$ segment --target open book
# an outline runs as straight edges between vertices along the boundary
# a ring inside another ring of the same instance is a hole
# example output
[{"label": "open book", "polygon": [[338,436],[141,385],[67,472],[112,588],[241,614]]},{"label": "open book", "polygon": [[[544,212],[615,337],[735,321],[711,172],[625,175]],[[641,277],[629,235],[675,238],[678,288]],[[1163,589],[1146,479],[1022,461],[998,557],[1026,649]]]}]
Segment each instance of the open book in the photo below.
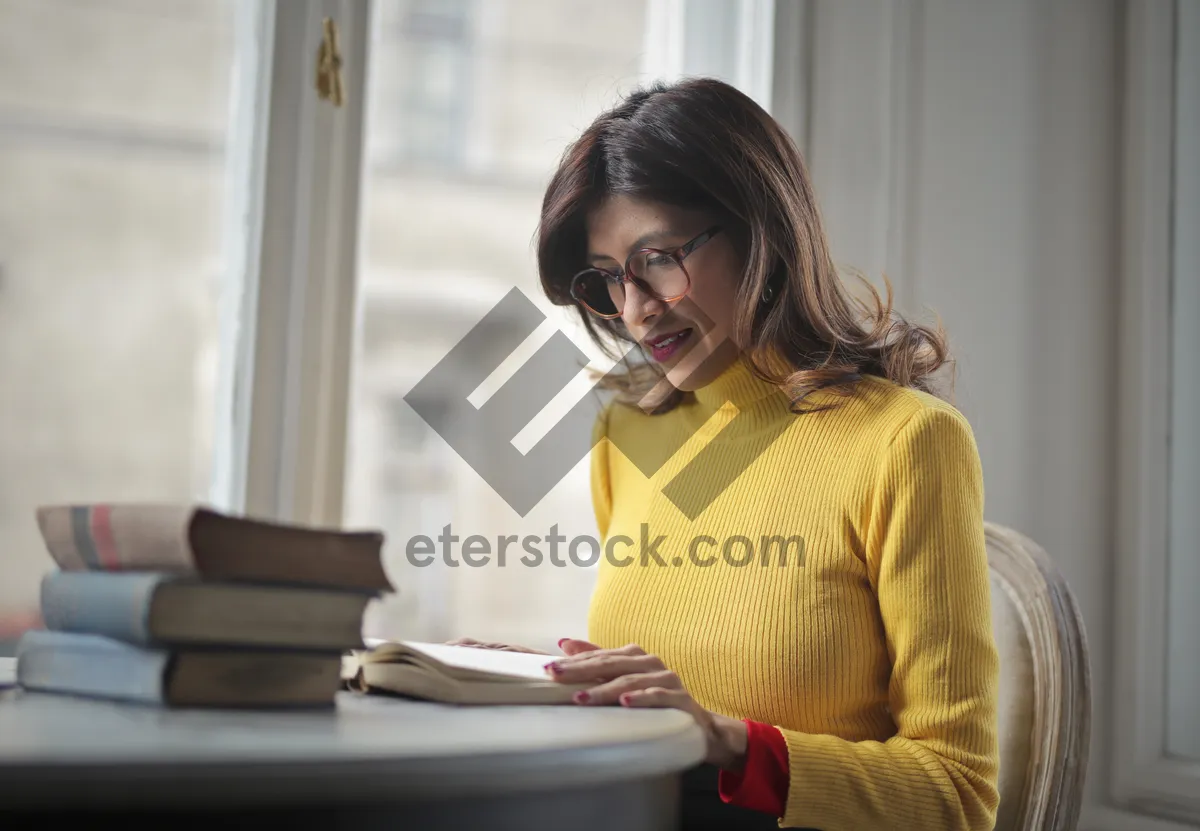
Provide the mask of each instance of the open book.
[{"label": "open book", "polygon": [[448,703],[465,704],[570,704],[573,692],[593,686],[565,684],[553,681],[543,669],[555,658],[549,655],[511,652],[472,647],[406,641],[380,643],[369,649],[348,653],[343,657],[342,678],[350,688],[365,693],[388,693]]}]

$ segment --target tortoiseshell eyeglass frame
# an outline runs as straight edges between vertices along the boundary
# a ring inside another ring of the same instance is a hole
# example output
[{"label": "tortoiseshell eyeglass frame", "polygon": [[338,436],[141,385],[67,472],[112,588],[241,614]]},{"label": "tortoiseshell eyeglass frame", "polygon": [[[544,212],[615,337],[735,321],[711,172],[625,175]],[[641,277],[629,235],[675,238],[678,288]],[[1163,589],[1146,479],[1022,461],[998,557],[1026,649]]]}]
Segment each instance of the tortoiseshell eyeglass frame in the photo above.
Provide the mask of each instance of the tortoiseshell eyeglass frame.
[{"label": "tortoiseshell eyeglass frame", "polygon": [[[597,310],[587,303],[577,290],[580,279],[596,271],[604,275],[611,281],[625,283],[633,283],[639,290],[664,302],[674,302],[686,296],[691,286],[691,279],[683,263],[684,259],[705,243],[722,231],[721,226],[715,224],[674,250],[667,250],[652,248],[641,248],[630,254],[623,269],[615,271],[594,266],[578,272],[572,279],[570,291],[572,297],[590,313],[603,319],[614,319],[620,316],[622,312],[620,308],[614,313],[604,313]],[[683,293],[668,297],[660,295],[656,292],[639,276],[633,273],[630,266],[634,258],[644,254],[657,254],[669,257],[676,262],[687,280]]]}]

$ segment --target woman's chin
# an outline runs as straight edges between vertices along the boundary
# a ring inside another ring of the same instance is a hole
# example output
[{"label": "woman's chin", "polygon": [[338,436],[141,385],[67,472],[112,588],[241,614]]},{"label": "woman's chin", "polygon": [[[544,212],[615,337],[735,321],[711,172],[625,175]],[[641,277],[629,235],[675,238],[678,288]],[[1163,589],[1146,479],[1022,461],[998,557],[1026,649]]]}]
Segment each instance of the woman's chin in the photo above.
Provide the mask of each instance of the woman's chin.
[{"label": "woman's chin", "polygon": [[666,368],[665,377],[672,386],[684,392],[691,392],[706,386],[714,380],[736,359],[737,355],[724,355],[722,350],[715,354],[710,354],[698,360],[681,360]]},{"label": "woman's chin", "polygon": [[724,340],[714,349],[708,349],[705,343],[698,344],[685,354],[676,356],[664,365],[664,374],[666,379],[674,388],[686,392],[692,392],[705,386],[714,380],[737,359],[740,353],[732,341]]}]

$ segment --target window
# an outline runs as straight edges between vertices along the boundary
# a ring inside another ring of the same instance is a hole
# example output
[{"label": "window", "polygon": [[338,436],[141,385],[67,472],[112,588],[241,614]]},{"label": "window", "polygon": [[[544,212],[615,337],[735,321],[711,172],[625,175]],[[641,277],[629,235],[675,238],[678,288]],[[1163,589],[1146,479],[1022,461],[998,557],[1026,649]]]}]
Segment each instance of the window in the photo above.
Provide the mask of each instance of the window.
[{"label": "window", "polygon": [[[608,368],[571,316],[541,300],[532,248],[544,188],[563,150],[595,116],[640,82],[687,73],[724,76],[763,102],[770,98],[772,4],[739,0],[682,3],[659,0],[526,0],[504,4],[483,0],[429,3],[382,0],[376,6],[373,29],[361,272],[358,293],[361,320],[350,406],[345,517],[348,524],[382,526],[388,534],[387,563],[401,591],[371,611],[369,635],[436,639],[468,634],[550,648],[560,636],[583,634],[594,570],[572,564],[527,566],[511,555],[504,566],[467,567],[459,556],[464,537],[595,534],[585,459],[525,517],[519,517],[402,398],[514,285],[549,318],[504,364],[499,374],[513,370],[557,330],[565,331],[602,370]],[[415,567],[404,555],[408,541],[422,535],[435,542],[447,525],[458,539],[446,564],[439,541],[435,562]]]},{"label": "window", "polygon": [[[447,524],[460,539],[449,559],[458,563],[461,539],[469,535],[548,534],[555,523],[567,537],[594,528],[584,462],[527,517],[519,518],[402,398],[514,285],[532,300],[539,300],[532,246],[544,186],[565,146],[603,108],[640,81],[646,0],[599,4],[585,0],[529,0],[501,5],[487,2],[416,3],[385,0],[376,6],[369,91],[367,192],[363,212],[364,255],[359,288],[361,311],[360,343],[351,400],[346,517],[351,524],[383,527],[388,534],[388,565],[401,591],[374,611],[369,633],[439,639],[472,632],[545,646],[567,633],[581,634],[592,574],[576,567],[527,567],[515,562],[478,568],[446,564],[441,556],[429,566],[413,567],[404,556],[406,542],[421,534],[435,540]],[[574,326],[559,308],[542,304],[557,326]]]},{"label": "window", "polygon": [[0,0],[0,62],[11,81],[0,89],[0,390],[0,549],[4,554],[4,579],[0,581],[0,616],[37,609],[38,580],[52,565],[34,523],[35,505],[53,501],[141,499],[188,501],[209,497],[217,419],[221,302],[226,293],[224,235],[228,187],[227,150],[243,125],[232,117],[231,97],[238,64],[235,7],[232,0]]},{"label": "window", "polygon": [[[0,428],[0,542],[7,564],[0,586],[0,617],[36,608],[38,580],[51,566],[33,523],[36,504],[64,500],[204,501],[254,515],[318,524],[382,527],[389,535],[388,562],[401,592],[372,610],[371,634],[429,637],[479,633],[542,645],[583,625],[593,572],[587,568],[493,569],[411,568],[403,558],[405,541],[449,523],[464,534],[594,531],[585,460],[527,518],[516,515],[404,401],[404,393],[514,286],[542,308],[550,319],[527,346],[561,328],[590,356],[596,353],[568,316],[540,300],[531,247],[544,185],[564,148],[596,114],[638,83],[688,72],[725,76],[762,102],[769,99],[773,5],[769,0],[519,0],[0,0],[2,56],[16,82],[0,91],[0,375],[4,380]],[[314,95],[314,61],[326,16],[338,23],[347,101],[338,109]]]}]

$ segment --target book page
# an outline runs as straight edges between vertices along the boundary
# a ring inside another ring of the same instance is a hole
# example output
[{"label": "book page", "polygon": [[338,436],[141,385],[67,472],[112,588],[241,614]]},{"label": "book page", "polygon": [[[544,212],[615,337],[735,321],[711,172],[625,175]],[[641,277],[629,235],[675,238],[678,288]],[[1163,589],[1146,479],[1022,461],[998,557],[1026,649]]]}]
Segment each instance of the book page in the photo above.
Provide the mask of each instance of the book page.
[{"label": "book page", "polygon": [[555,656],[429,643],[404,641],[403,645],[451,666],[544,681],[552,680],[544,669],[545,665],[555,660]]}]

